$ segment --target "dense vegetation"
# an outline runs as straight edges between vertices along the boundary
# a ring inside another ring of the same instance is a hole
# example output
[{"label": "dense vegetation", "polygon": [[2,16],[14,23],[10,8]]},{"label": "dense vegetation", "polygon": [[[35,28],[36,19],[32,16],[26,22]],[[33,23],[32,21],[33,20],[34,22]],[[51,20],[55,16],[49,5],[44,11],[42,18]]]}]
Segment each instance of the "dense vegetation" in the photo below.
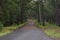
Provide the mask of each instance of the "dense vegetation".
[{"label": "dense vegetation", "polygon": [[[13,24],[17,24],[24,23],[26,20],[25,8],[27,4],[29,1],[29,0],[25,2],[25,0],[0,0],[0,27],[3,26],[9,26]],[[23,3],[23,1],[24,1],[24,2]]]},{"label": "dense vegetation", "polygon": [[14,25],[17,24],[21,24],[25,22],[26,20],[27,22],[27,18],[31,18],[32,17],[38,20],[38,22],[44,26],[46,21],[50,23],[57,24],[60,26],[60,21],[59,16],[60,18],[59,10],[56,9],[60,8],[59,2],[56,0],[0,0],[0,29],[1,29],[6,26],[10,26],[14,24]]}]

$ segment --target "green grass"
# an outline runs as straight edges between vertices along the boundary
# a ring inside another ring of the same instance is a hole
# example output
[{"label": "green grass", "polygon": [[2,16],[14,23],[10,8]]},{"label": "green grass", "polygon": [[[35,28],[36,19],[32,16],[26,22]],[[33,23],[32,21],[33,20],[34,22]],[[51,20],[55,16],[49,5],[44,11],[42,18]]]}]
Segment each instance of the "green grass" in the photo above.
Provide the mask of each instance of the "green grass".
[{"label": "green grass", "polygon": [[58,32],[56,32],[52,30],[45,30],[45,33],[50,36],[56,37],[60,37],[60,33]]},{"label": "green grass", "polygon": [[12,32],[11,31],[8,31],[4,32],[0,32],[0,37],[8,34]]},{"label": "green grass", "polygon": [[58,25],[52,24],[45,22],[45,26],[43,26],[37,22],[38,23],[36,23],[39,28],[45,29],[49,28],[48,29],[52,28],[50,29],[60,29],[60,27],[56,26]]},{"label": "green grass", "polygon": [[4,27],[0,33],[0,37],[8,34],[12,32],[13,32],[13,30],[23,27],[26,23],[18,25],[13,25],[8,27]]},{"label": "green grass", "polygon": [[58,25],[47,23],[46,21],[45,26],[40,25],[37,21],[36,23],[37,25],[40,29],[44,30],[44,31],[48,36],[59,37],[60,37],[60,30],[59,32],[60,28],[60,27],[56,26]]}]

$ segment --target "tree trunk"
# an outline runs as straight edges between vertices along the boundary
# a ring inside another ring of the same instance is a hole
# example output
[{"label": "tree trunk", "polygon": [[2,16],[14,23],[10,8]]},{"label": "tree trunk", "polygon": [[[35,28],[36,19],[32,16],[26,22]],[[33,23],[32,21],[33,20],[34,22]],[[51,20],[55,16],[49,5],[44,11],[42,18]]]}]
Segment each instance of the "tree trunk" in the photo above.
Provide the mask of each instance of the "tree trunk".
[{"label": "tree trunk", "polygon": [[44,27],[45,25],[45,20],[43,10],[44,6],[43,8],[43,4],[42,0],[39,0],[39,12],[40,18],[40,22]]}]

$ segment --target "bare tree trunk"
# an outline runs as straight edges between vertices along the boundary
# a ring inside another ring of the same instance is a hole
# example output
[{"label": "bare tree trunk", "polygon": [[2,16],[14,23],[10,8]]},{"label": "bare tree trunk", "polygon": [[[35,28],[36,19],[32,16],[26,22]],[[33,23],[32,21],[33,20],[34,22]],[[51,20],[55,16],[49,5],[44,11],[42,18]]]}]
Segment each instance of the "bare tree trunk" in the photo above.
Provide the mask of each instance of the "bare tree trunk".
[{"label": "bare tree trunk", "polygon": [[56,7],[57,5],[56,10],[56,21],[59,27],[60,25],[60,0],[56,0],[56,5],[57,3]]},{"label": "bare tree trunk", "polygon": [[23,23],[23,13],[24,9],[23,6],[24,8],[23,3],[24,5],[23,0],[21,0],[21,6],[20,4],[21,8],[20,17],[20,22]]},{"label": "bare tree trunk", "polygon": [[39,0],[39,11],[38,15],[39,19],[38,17],[38,23],[39,21],[42,25],[42,20],[41,9],[41,0]]},{"label": "bare tree trunk", "polygon": [[1,9],[2,5],[1,0],[0,1],[0,18],[1,20],[1,16],[2,8]]},{"label": "bare tree trunk", "polygon": [[40,19],[40,23],[44,26],[45,26],[45,22],[43,10],[43,4],[42,0],[39,0],[39,11]]}]

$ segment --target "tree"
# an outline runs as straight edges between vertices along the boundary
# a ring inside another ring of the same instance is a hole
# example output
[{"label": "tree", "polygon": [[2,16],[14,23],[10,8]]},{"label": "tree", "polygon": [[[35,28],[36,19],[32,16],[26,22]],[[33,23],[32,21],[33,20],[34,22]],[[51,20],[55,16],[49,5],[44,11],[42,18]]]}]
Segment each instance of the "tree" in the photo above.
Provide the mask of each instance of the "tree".
[{"label": "tree", "polygon": [[39,0],[39,12],[38,17],[39,15],[38,23],[40,20],[40,23],[44,26],[45,25],[44,20],[45,22],[44,17],[43,9],[44,7],[43,0]]}]

